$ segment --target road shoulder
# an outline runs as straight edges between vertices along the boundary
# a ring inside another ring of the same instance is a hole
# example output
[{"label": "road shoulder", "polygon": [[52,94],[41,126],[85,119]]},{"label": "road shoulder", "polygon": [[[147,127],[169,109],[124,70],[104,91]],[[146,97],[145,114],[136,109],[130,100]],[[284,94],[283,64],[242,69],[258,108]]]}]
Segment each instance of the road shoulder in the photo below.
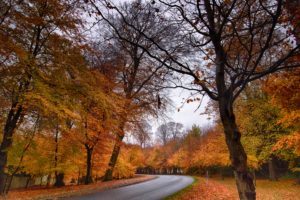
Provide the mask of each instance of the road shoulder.
[{"label": "road shoulder", "polygon": [[[78,196],[92,193],[106,190],[125,186],[139,183],[151,180],[156,178],[156,176],[144,175],[136,175],[135,177],[128,179],[115,180],[111,181],[103,182],[98,182],[93,184],[87,185],[77,185],[67,186],[59,188],[48,188],[38,189],[18,190],[9,192],[9,193],[5,199],[7,200],[38,200],[59,199],[65,197]],[[1,200],[5,198],[0,197]]]},{"label": "road shoulder", "polygon": [[164,198],[164,200],[168,200],[181,199],[179,198],[185,195],[185,194],[190,192],[194,187],[198,185],[198,180],[199,182],[198,178],[194,177],[193,178],[193,182],[189,185],[177,192],[168,196],[169,197]]}]

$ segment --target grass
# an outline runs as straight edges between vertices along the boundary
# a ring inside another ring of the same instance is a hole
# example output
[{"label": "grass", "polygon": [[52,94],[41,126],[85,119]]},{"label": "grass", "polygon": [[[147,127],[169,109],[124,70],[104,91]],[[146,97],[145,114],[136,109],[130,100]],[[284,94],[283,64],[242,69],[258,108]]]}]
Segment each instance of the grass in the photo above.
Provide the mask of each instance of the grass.
[{"label": "grass", "polygon": [[[239,200],[234,178],[226,178],[223,180],[218,177],[214,178],[207,179],[200,177],[194,177],[195,180],[194,183],[183,190],[167,198],[169,200],[224,200]],[[257,200],[300,200],[300,186],[295,184],[295,179],[283,179],[279,181],[274,182],[264,179],[263,180],[259,179],[256,183]]]},{"label": "grass", "polygon": [[[194,177],[195,179],[194,183],[183,190],[167,198],[169,200],[239,200],[234,178],[225,178],[223,181],[219,178],[213,178],[207,179],[200,177]],[[273,182],[268,180],[262,179],[264,180],[258,179],[256,183],[257,200],[300,200],[300,185],[295,185],[295,179],[283,179],[279,181]]]},{"label": "grass", "polygon": [[[264,179],[260,179],[256,181],[256,185],[257,199],[260,200],[300,200],[300,185],[296,185],[295,180],[293,179],[287,179],[276,181],[271,181]],[[224,180],[217,179],[215,178],[214,180],[221,184],[225,186],[231,191],[235,191],[235,196],[237,199],[238,193],[237,195],[235,181],[233,178],[229,178]]]},{"label": "grass", "polygon": [[163,199],[164,200],[172,200],[179,199],[184,195],[192,190],[192,188],[196,187],[198,183],[199,183],[198,178],[193,176],[193,180],[194,179],[192,183],[193,184],[191,184],[179,191]]}]

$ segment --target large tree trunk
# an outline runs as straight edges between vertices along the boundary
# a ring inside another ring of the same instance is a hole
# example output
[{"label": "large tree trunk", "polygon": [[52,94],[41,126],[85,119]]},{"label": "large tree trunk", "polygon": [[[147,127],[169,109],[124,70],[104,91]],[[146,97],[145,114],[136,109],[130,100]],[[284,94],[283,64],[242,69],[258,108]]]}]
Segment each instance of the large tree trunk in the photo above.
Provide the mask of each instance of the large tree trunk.
[{"label": "large tree trunk", "polygon": [[115,140],[115,144],[113,150],[109,163],[108,169],[107,169],[105,174],[104,177],[104,181],[108,181],[113,179],[113,171],[117,161],[119,155],[120,149],[123,139],[125,135],[124,131],[125,123],[126,122],[121,122],[120,124],[118,133]]},{"label": "large tree trunk", "polygon": [[273,181],[277,181],[278,180],[276,170],[275,160],[274,156],[270,156],[269,160],[268,160],[269,176],[269,180]]},{"label": "large tree trunk", "polygon": [[238,129],[233,111],[232,101],[230,101],[230,96],[225,96],[220,99],[219,106],[220,113],[222,122],[224,129],[226,140],[230,155],[231,164],[233,168],[237,187],[238,188],[239,196],[241,200],[252,200],[256,199],[256,195],[255,188],[252,175],[248,170],[247,165],[247,156],[245,151],[242,145],[240,140],[241,134]]},{"label": "large tree trunk", "polygon": [[85,145],[87,154],[86,167],[87,167],[86,170],[85,184],[89,184],[93,182],[92,179],[92,156],[93,148],[89,147],[87,144]]},{"label": "large tree trunk", "polygon": [[118,135],[116,138],[116,140],[113,150],[110,160],[108,168],[106,171],[105,175],[104,176],[104,181],[108,181],[113,179],[113,171],[117,161],[119,154],[120,150],[120,146],[124,137],[124,135]]},{"label": "large tree trunk", "polygon": [[22,109],[22,107],[16,104],[14,105],[13,105],[8,114],[6,122],[4,127],[3,136],[2,142],[0,148],[0,193],[1,195],[5,193],[5,170],[7,162],[8,150],[9,147],[11,147],[13,134],[21,117]]}]

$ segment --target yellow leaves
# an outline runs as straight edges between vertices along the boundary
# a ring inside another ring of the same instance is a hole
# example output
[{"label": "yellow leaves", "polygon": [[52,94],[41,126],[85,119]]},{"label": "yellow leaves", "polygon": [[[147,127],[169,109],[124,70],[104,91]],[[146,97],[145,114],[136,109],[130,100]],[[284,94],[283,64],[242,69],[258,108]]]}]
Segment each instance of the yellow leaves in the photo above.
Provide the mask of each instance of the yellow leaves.
[{"label": "yellow leaves", "polygon": [[230,164],[229,155],[225,141],[224,135],[221,133],[217,133],[211,132],[213,133],[209,133],[209,134],[201,144],[199,147],[199,149],[195,151],[193,162],[196,165],[205,167],[214,166],[229,166]]},{"label": "yellow leaves", "polygon": [[254,169],[258,169],[259,167],[259,161],[256,156],[249,154],[247,156],[247,163],[250,168]]},{"label": "yellow leaves", "polygon": [[121,154],[118,158],[118,160],[113,172],[113,177],[117,179],[133,177],[135,173],[136,169],[137,166],[132,164],[130,160],[131,156],[132,156],[136,159],[137,159],[136,155],[131,155],[128,151],[128,149],[124,148],[121,150]]},{"label": "yellow leaves", "polygon": [[168,162],[167,160],[169,166],[174,166],[183,168],[187,168],[188,167],[185,162],[186,157],[187,159],[187,153],[188,155],[187,151],[181,148],[171,156],[168,160]]},{"label": "yellow leaves", "polygon": [[300,110],[294,110],[289,112],[284,113],[284,115],[278,122],[278,123],[284,125],[282,126],[289,127],[295,125],[295,124],[300,122]]},{"label": "yellow leaves", "polygon": [[54,99],[48,98],[42,94],[31,92],[29,92],[25,94],[25,104],[27,108],[33,109],[37,109],[44,115],[54,115],[61,119],[66,118],[78,119],[80,118],[78,114],[69,108],[64,105],[63,102],[57,102],[56,100],[52,101]]}]

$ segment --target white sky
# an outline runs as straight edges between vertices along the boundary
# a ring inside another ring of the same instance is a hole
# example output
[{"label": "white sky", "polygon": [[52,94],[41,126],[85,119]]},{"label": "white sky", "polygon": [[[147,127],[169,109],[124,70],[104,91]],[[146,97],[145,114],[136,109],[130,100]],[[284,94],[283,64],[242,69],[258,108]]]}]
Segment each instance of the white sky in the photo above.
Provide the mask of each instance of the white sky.
[{"label": "white sky", "polygon": [[[173,102],[175,107],[173,112],[169,114],[171,115],[170,116],[175,122],[179,122],[182,123],[185,127],[186,128],[191,128],[193,124],[199,125],[201,127],[212,123],[212,119],[208,120],[208,115],[204,114],[203,113],[208,102],[208,98],[204,98],[204,99],[200,108],[198,109],[197,109],[199,105],[200,102],[194,102],[187,104],[187,103],[182,107],[181,108],[182,103],[181,103],[183,98],[186,98],[185,99],[189,96],[189,92],[185,90],[176,90],[172,91],[171,96],[170,96]],[[178,113],[177,108],[181,107],[179,112]]]},{"label": "white sky", "polygon": [[[152,131],[154,135],[152,135],[152,141],[154,142],[156,137],[155,134],[158,127],[160,125],[167,122],[172,121],[176,122],[181,123],[184,125],[184,130],[189,129],[191,128],[193,124],[195,124],[201,127],[212,125],[214,119],[209,119],[209,116],[205,114],[200,114],[205,111],[205,108],[209,100],[208,97],[204,98],[204,99],[201,106],[197,111],[198,105],[199,107],[199,102],[197,102],[186,104],[182,107],[182,103],[183,98],[187,99],[189,96],[190,92],[186,90],[180,89],[174,89],[170,91],[170,98],[173,102],[173,106],[171,107],[170,108],[168,114],[167,112],[168,119],[154,119],[150,120],[150,124],[152,125]],[[135,141],[131,135],[127,134],[125,138],[125,142],[131,143],[135,143]],[[180,110],[178,113],[178,108],[180,108]]]},{"label": "white sky", "polygon": [[[160,125],[167,122],[172,121],[182,123],[184,126],[184,130],[189,129],[191,128],[193,124],[195,124],[201,127],[207,126],[208,125],[212,125],[214,119],[209,119],[208,120],[209,116],[205,114],[200,114],[205,111],[205,107],[209,101],[208,97],[204,98],[204,99],[200,108],[196,111],[195,111],[199,105],[199,102],[197,102],[186,104],[182,107],[182,99],[185,98],[185,99],[189,97],[190,92],[186,90],[178,89],[174,89],[170,91],[170,98],[173,102],[173,106],[167,114],[169,118],[164,120],[160,119],[154,119],[150,121],[150,122],[152,126],[152,131],[154,135],[152,136],[152,140],[155,141],[155,134],[158,127]],[[126,139],[125,137],[125,142],[132,143],[136,143],[134,142],[135,140],[128,133]],[[180,107],[180,111],[176,110]]]}]

